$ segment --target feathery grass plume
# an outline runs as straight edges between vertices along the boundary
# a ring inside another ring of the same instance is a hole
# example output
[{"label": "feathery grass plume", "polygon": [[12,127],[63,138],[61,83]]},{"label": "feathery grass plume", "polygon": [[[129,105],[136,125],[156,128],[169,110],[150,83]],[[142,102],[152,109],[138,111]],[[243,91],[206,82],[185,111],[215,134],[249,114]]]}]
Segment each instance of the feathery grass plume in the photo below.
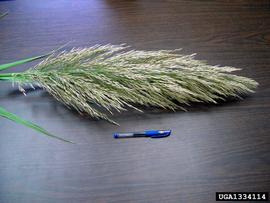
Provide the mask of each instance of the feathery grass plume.
[{"label": "feathery grass plume", "polygon": [[[43,87],[58,100],[81,113],[87,113],[93,117],[104,119],[114,123],[100,108],[110,113],[114,109],[118,111],[126,110],[126,107],[131,107],[137,109],[133,104],[161,107],[165,109],[175,110],[181,108],[181,104],[189,105],[192,102],[216,103],[220,100],[224,100],[227,97],[238,97],[238,95],[246,94],[254,91],[258,84],[256,81],[248,78],[234,75],[229,73],[240,69],[229,67],[222,67],[209,65],[205,62],[194,59],[194,54],[190,55],[183,55],[177,50],[142,51],[132,50],[128,51],[124,45],[97,45],[89,48],[74,48],[69,51],[64,51],[60,53],[51,55],[46,59],[36,66],[22,73],[1,74],[0,78],[15,81],[21,84],[32,83],[36,83]],[[93,103],[100,107],[92,106]]]}]

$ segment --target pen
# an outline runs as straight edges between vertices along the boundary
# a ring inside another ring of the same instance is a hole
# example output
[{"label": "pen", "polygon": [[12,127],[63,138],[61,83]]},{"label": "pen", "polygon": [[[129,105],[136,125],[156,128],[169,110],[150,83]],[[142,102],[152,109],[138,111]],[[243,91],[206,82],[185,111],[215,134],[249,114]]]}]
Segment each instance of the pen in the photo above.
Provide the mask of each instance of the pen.
[{"label": "pen", "polygon": [[114,133],[114,138],[118,139],[119,138],[137,138],[141,137],[158,138],[162,138],[170,136],[171,132],[171,130],[146,130],[148,131],[136,132],[119,133]]}]

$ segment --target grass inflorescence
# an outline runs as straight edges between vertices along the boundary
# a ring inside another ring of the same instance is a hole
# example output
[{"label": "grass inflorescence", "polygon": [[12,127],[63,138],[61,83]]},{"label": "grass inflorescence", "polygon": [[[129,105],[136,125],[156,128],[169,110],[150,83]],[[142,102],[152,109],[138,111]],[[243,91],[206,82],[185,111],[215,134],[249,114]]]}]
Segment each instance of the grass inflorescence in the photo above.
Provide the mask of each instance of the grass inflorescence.
[{"label": "grass inflorescence", "polygon": [[[15,81],[21,84],[32,83],[38,84],[43,87],[58,100],[81,113],[86,113],[96,118],[101,118],[113,122],[106,113],[107,112],[112,114],[113,110],[122,111],[129,107],[137,109],[134,105],[154,106],[172,110],[182,108],[181,104],[189,105],[192,102],[198,102],[215,103],[228,97],[235,97],[252,92],[257,87],[258,83],[252,79],[231,74],[233,72],[240,69],[229,67],[222,67],[209,65],[205,62],[194,59],[194,55],[183,55],[177,50],[141,51],[133,50],[129,50],[123,45],[98,45],[88,48],[75,48],[69,51],[64,51],[58,54],[54,53],[33,68],[21,73],[2,74],[0,78]],[[100,112],[100,108],[106,110]]]}]

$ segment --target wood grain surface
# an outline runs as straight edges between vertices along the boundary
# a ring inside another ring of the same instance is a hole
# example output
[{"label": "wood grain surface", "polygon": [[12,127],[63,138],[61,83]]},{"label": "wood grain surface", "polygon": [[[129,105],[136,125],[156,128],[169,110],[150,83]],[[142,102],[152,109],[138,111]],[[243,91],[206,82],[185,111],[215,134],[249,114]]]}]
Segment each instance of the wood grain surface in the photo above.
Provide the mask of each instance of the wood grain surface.
[{"label": "wood grain surface", "polygon": [[[114,44],[127,43],[135,49],[155,50],[160,49],[173,49],[182,47],[185,54],[197,53],[196,58],[206,60],[211,64],[235,66],[243,69],[236,74],[254,78],[261,84],[255,93],[241,101],[232,101],[217,105],[197,105],[186,112],[167,112],[157,109],[146,109],[146,113],[128,112],[113,117],[121,126],[115,126],[104,121],[97,121],[90,118],[84,118],[66,108],[43,91],[31,92],[25,97],[10,83],[0,83],[0,105],[16,114],[41,125],[50,131],[79,143],[75,145],[63,143],[43,136],[31,130],[0,118],[0,203],[28,203],[32,202],[57,203],[81,202],[100,203],[134,203],[180,203],[215,202],[215,191],[270,191],[270,129],[269,125],[270,113],[270,2],[266,0],[234,0],[206,1],[192,0],[78,0],[74,1],[54,0],[15,0],[13,1],[0,1],[0,12],[9,11],[9,15],[0,21],[0,64],[47,52],[69,42],[68,48],[75,46],[87,46],[110,43]],[[146,139],[113,140],[112,134],[117,131],[133,131],[146,129],[171,129],[173,132],[170,138],[156,140]],[[15,67],[13,71],[27,70],[28,66]]]}]

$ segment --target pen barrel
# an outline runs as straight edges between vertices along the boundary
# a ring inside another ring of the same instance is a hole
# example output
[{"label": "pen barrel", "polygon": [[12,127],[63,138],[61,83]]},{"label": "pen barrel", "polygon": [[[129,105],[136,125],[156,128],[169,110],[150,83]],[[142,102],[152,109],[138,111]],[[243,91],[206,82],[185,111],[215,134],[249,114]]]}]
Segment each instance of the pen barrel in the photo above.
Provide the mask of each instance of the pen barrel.
[{"label": "pen barrel", "polygon": [[118,139],[119,138],[135,138],[144,137],[157,138],[161,138],[169,136],[171,134],[171,130],[147,130],[149,131],[137,132],[121,133],[116,133],[114,134],[114,138]]},{"label": "pen barrel", "polygon": [[141,137],[145,137],[147,136],[143,133],[115,133],[114,136],[114,138],[126,138]]}]

